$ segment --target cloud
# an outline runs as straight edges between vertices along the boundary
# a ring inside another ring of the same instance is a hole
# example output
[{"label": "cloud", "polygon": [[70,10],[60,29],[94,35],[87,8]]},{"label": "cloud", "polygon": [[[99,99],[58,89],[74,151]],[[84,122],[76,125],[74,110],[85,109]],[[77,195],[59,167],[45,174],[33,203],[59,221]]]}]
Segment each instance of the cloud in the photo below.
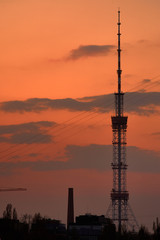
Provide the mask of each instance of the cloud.
[{"label": "cloud", "polygon": [[[0,105],[0,109],[1,111],[13,113],[16,112],[22,113],[27,112],[39,112],[49,110],[58,110],[81,111],[95,111],[102,113],[109,112],[113,110],[114,98],[114,94],[105,94],[107,95],[91,96],[78,99],[67,98],[63,99],[58,99],[36,98],[28,99],[24,101],[14,101],[2,102]],[[141,115],[149,115],[154,113],[158,113],[157,106],[160,106],[160,92],[129,92],[124,95],[125,105],[125,111],[130,112]]]},{"label": "cloud", "polygon": [[[13,162],[0,162],[0,174],[7,174],[12,172],[16,169],[28,168],[34,171],[52,171],[63,170],[86,169],[93,169],[99,171],[110,171],[112,166],[110,166],[112,159],[112,145],[100,145],[92,144],[86,146],[68,145],[66,148],[66,156],[68,160],[67,162],[59,161],[45,161],[41,160],[37,161],[31,161],[19,162],[21,161]],[[155,151],[144,150],[134,146],[128,146],[127,149],[127,161],[129,165],[129,171],[137,172],[160,173],[160,168],[159,153],[153,152]]]},{"label": "cloud", "polygon": [[43,143],[48,143],[52,141],[52,136],[44,132],[46,129],[56,125],[56,122],[40,121],[38,122],[31,122],[22,124],[10,125],[1,125],[0,128],[0,142],[5,142],[15,144],[24,144]]},{"label": "cloud", "polygon": [[70,98],[62,99],[48,99],[44,98],[42,99],[38,98],[34,98],[23,101],[14,101],[4,102],[0,104],[0,110],[6,112],[15,113],[13,112],[18,112],[22,113],[27,112],[38,112],[50,109],[55,110],[59,110],[66,109],[72,111],[89,111],[95,108],[95,107],[99,107],[100,102],[104,99],[110,101],[113,97],[112,93],[111,95],[98,96],[92,97],[92,101],[88,102],[78,100]]},{"label": "cloud", "polygon": [[130,93],[126,93],[125,96],[125,111],[127,112],[131,112],[140,115],[144,115],[148,116],[152,114],[159,113],[158,109],[156,108],[160,106],[160,92],[132,92]]},{"label": "cloud", "polygon": [[22,113],[25,112],[37,112],[45,110],[47,110],[51,100],[46,98],[41,99],[39,98],[31,98],[33,99],[28,99],[24,101],[17,101],[19,100],[14,101],[4,102],[0,104],[0,108],[2,111],[9,112],[17,112],[17,111]]},{"label": "cloud", "polygon": [[160,46],[159,41],[152,41],[145,39],[140,39],[142,40],[138,40],[136,43],[141,47],[144,47],[142,46],[150,48],[152,47],[156,48],[154,47],[158,48],[157,47],[159,48]]},{"label": "cloud", "polygon": [[150,41],[145,39],[141,39],[136,42],[139,44],[148,44],[152,42]]},{"label": "cloud", "polygon": [[14,144],[25,144],[42,143],[48,143],[52,142],[52,136],[47,134],[44,134],[39,132],[38,135],[36,135],[30,132],[31,133],[23,133],[15,134],[8,139],[6,139],[6,143],[7,142]]},{"label": "cloud", "polygon": [[[111,168],[110,164],[112,160],[113,154],[112,155],[113,149],[112,145],[102,145],[90,144],[92,145],[82,146],[70,145],[66,147],[66,157],[68,158],[68,162],[65,162],[67,163],[69,168],[80,168],[95,169],[99,171],[110,170]],[[127,149],[127,161],[129,165],[129,170],[131,171],[142,172],[160,172],[160,160],[159,162],[160,152],[156,153],[155,151],[145,150],[139,148],[134,146],[128,146]]]},{"label": "cloud", "polygon": [[78,47],[79,48],[73,49],[71,50],[69,56],[65,59],[68,60],[77,60],[81,58],[100,56],[104,56],[110,53],[113,48],[114,50],[115,46],[113,45],[82,45]]},{"label": "cloud", "polygon": [[160,132],[155,132],[150,135],[156,136],[157,134],[159,137],[160,133]]},{"label": "cloud", "polygon": [[10,125],[0,125],[0,135],[7,134],[11,134],[23,131],[28,131],[37,133],[40,129],[41,127],[48,128],[46,127],[51,127],[57,123],[53,122],[45,121],[40,121],[38,122],[32,122],[20,124]]},{"label": "cloud", "polygon": [[27,155],[30,157],[36,157],[41,154],[38,153],[31,153]]},{"label": "cloud", "polygon": [[145,83],[150,83],[151,81],[151,79],[144,79],[143,78],[142,83],[147,84]]},{"label": "cloud", "polygon": [[153,138],[158,138],[159,140],[160,136],[160,132],[154,132],[148,135],[155,137]]}]

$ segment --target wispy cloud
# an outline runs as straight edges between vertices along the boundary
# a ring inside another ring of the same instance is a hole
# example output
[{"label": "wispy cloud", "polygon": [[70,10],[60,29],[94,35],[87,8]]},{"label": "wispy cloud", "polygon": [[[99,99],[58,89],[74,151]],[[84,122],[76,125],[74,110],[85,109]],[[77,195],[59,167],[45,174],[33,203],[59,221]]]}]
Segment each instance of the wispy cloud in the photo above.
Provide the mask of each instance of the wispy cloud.
[{"label": "wispy cloud", "polygon": [[[93,169],[99,171],[107,171],[111,170],[110,168],[110,164],[112,160],[112,145],[102,145],[92,144],[90,145],[84,146],[70,145],[66,147],[66,158],[69,160],[64,162],[55,160],[49,161],[45,161],[41,160],[37,161],[28,161],[20,162],[22,161],[12,162],[0,162],[0,174],[8,175],[12,173],[16,169],[21,169],[28,168],[34,171],[52,171],[63,170],[86,169]],[[129,171],[158,173],[160,172],[160,168],[159,153],[153,152],[155,151],[143,150],[134,146],[128,146],[127,149],[127,154],[129,161]]]},{"label": "wispy cloud", "polygon": [[48,143],[52,141],[52,136],[44,132],[44,129],[46,129],[55,125],[57,124],[55,122],[41,121],[39,122],[31,122],[22,124],[10,125],[1,125],[0,128],[0,142],[5,142],[15,144],[24,144],[43,143]]},{"label": "wispy cloud", "polygon": [[[78,99],[67,98],[63,99],[36,98],[28,99],[24,101],[12,101],[4,102],[0,103],[0,111],[12,113],[20,112],[18,113],[31,112],[39,112],[49,110],[58,110],[81,111],[92,111],[96,110],[96,111],[101,113],[110,112],[113,108],[114,98],[114,94],[105,94],[107,95],[91,96]],[[157,106],[160,106],[160,92],[140,92],[129,92],[124,95],[125,101],[125,111],[130,112],[141,115],[149,115],[157,112]]]},{"label": "wispy cloud", "polygon": [[77,60],[81,58],[93,57],[102,56],[108,55],[115,47],[114,45],[82,45],[78,47],[79,48],[73,49],[71,50],[68,57],[67,56],[66,60]]},{"label": "wispy cloud", "polygon": [[143,84],[144,82],[144,84],[152,82],[151,81],[151,79],[143,79],[141,83]]},{"label": "wispy cloud", "polygon": [[140,115],[144,115],[149,116],[152,114],[159,113],[159,110],[156,108],[160,106],[160,92],[145,92],[141,91],[143,92],[136,92],[126,93],[125,98],[125,103],[126,101],[125,107],[125,111],[127,112],[131,112]]},{"label": "wispy cloud", "polygon": [[160,139],[160,132],[154,132],[150,134],[149,135],[155,138]]},{"label": "wispy cloud", "polygon": [[[113,108],[114,98],[114,94],[105,94],[107,95],[92,96],[79,99],[74,99],[70,98],[60,99],[38,98],[34,98],[28,99],[24,101],[12,101],[4,102],[0,103],[0,110],[6,112],[14,113],[17,112],[21,113],[28,112],[39,112],[47,110],[61,110],[65,109],[71,111],[90,111],[95,110],[101,112],[110,112]],[[125,94],[125,112],[132,112],[136,114],[145,115],[149,115],[157,112],[156,106],[160,106],[160,92],[129,92]]]},{"label": "wispy cloud", "polygon": [[[109,95],[94,96],[90,98],[92,98],[91,101],[90,101],[85,102],[83,98],[78,100],[78,99],[67,98],[63,99],[52,99],[36,98],[28,99],[24,101],[14,101],[2,102],[0,105],[0,109],[1,111],[13,113],[16,112],[22,113],[27,112],[39,112],[50,109],[51,110],[61,110],[66,109],[70,111],[89,111],[95,108],[99,108],[99,111],[110,111],[112,107],[108,106],[107,108],[106,103],[107,103],[113,100],[113,95],[111,94],[107,94]],[[90,97],[87,97],[89,101]],[[104,104],[105,102],[105,106],[103,106]]]}]

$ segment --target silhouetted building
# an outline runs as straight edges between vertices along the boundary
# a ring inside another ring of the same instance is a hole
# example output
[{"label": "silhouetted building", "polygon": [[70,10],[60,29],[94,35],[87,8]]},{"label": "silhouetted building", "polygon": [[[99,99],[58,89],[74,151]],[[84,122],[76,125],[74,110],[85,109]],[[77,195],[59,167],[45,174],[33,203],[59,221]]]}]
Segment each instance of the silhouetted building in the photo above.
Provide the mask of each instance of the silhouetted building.
[{"label": "silhouetted building", "polygon": [[69,226],[69,225],[74,223],[74,205],[73,192],[73,188],[68,188],[68,204],[67,219],[67,230]]},{"label": "silhouetted building", "polygon": [[64,240],[67,238],[67,234],[66,229],[64,224],[63,224],[58,220],[45,219],[41,219],[37,221],[35,222],[37,223],[33,223],[31,227],[30,235],[30,239],[47,240],[53,239],[60,240]]},{"label": "silhouetted building", "polygon": [[[103,239],[103,234],[105,229],[107,228],[112,229],[113,233],[113,235],[114,237],[115,231],[115,225],[113,224],[112,223],[110,219],[104,217],[104,215],[99,216],[95,215],[87,214],[85,215],[81,215],[77,217],[76,218],[76,223],[74,224],[69,225],[68,231],[69,237],[69,239],[88,240],[94,240]],[[113,237],[112,236],[112,240],[115,238]]]}]

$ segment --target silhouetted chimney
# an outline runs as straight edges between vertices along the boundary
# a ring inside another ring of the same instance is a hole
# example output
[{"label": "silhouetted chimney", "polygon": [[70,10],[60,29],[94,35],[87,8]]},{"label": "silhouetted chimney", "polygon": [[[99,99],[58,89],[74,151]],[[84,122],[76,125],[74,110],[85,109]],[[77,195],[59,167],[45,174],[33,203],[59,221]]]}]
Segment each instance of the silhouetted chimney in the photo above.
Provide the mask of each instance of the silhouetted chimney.
[{"label": "silhouetted chimney", "polygon": [[68,188],[68,205],[67,220],[67,229],[69,225],[73,223],[74,223],[74,208],[73,193],[73,188]]}]

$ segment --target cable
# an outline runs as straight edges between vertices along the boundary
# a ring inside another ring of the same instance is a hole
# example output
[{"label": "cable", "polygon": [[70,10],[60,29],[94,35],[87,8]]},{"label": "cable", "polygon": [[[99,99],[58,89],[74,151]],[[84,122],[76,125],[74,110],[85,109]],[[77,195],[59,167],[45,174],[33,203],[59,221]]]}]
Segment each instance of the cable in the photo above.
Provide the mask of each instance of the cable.
[{"label": "cable", "polygon": [[[85,112],[87,111],[84,111],[80,113],[72,118],[68,120],[67,120],[64,122],[60,124],[57,125],[59,126],[55,125],[47,130],[42,132],[44,133],[48,133],[52,128],[54,129],[60,127],[60,130],[64,130],[62,129],[66,128],[66,126],[62,126],[60,125],[63,124],[64,124],[71,121],[71,120],[75,119],[80,116],[87,113]],[[32,141],[37,139],[37,137],[39,137],[41,133],[39,134],[34,134],[36,135],[32,136],[32,138],[29,137],[25,140],[28,141],[26,140]],[[0,153],[10,150],[11,149],[16,147],[14,146],[12,146],[6,150],[1,151]],[[144,85],[144,83],[140,83],[139,85],[131,89],[131,90],[135,89],[140,86],[143,85]],[[160,76],[159,74],[158,76],[157,76],[153,78],[152,79],[152,80]],[[94,109],[92,109],[90,110],[93,112],[96,112],[92,110]],[[43,139],[43,137],[42,135],[40,139]],[[58,130],[59,132],[59,129]]]},{"label": "cable", "polygon": [[[90,114],[89,114],[83,118],[81,119],[80,120],[84,119],[89,116],[95,113],[93,112]],[[72,118],[73,119],[74,119],[78,116],[82,114],[81,113],[76,116]],[[72,119],[70,119],[68,120],[64,122],[66,122],[70,121]],[[9,155],[16,152],[15,150],[14,152],[10,153],[9,154]],[[141,85],[143,84],[140,84],[137,86]],[[48,132],[51,130],[49,129],[50,130],[46,132]],[[98,115],[100,114],[98,113],[97,113]],[[152,82],[152,84],[153,84],[153,83]],[[135,88],[134,87],[134,89],[135,89]],[[76,122],[77,122],[77,121],[76,120]],[[61,130],[62,130],[62,129],[61,128]],[[56,136],[57,136],[57,135],[56,134]]]}]

